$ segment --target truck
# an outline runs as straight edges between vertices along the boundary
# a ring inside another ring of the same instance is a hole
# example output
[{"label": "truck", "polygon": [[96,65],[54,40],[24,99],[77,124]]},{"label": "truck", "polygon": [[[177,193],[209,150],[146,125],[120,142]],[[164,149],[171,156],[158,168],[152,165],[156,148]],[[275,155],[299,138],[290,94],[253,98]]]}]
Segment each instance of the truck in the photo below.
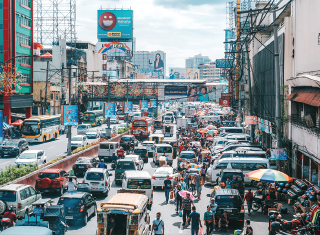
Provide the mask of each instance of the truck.
[{"label": "truck", "polygon": [[196,112],[196,108],[191,106],[188,106],[187,112],[186,113],[186,117],[194,117],[194,115]]},{"label": "truck", "polygon": [[187,119],[185,118],[178,118],[177,121],[177,129],[182,128],[182,129],[186,129],[187,127]]}]

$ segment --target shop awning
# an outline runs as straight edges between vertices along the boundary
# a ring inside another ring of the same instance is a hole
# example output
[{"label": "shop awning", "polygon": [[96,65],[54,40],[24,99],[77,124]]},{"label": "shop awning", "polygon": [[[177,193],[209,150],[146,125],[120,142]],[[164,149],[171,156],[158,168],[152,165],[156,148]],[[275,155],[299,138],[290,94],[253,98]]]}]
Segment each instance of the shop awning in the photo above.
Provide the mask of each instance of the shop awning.
[{"label": "shop awning", "polygon": [[13,128],[14,127],[4,122],[3,123],[3,129],[6,130]]},{"label": "shop awning", "polygon": [[19,119],[13,123],[10,124],[13,126],[21,126],[23,124],[23,120]]},{"label": "shop awning", "polygon": [[287,98],[287,100],[289,100],[306,104],[317,107],[320,107],[320,89],[314,88],[303,88],[301,89],[300,89],[291,93]]}]

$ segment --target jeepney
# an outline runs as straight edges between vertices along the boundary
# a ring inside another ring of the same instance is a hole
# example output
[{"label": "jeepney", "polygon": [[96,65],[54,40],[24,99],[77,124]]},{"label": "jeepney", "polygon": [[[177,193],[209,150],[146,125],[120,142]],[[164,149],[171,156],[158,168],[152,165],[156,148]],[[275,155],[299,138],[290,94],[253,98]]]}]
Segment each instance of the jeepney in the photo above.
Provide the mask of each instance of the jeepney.
[{"label": "jeepney", "polygon": [[153,141],[157,144],[158,144],[162,143],[164,136],[163,134],[151,134],[149,137],[149,141]]},{"label": "jeepney", "polygon": [[97,235],[105,235],[110,234],[110,230],[112,229],[112,234],[135,235],[148,235],[151,229],[149,212],[147,208],[149,199],[146,195],[135,193],[118,193],[115,195],[105,203],[101,203],[99,208],[97,210]]},{"label": "jeepney", "polygon": [[164,137],[172,137],[174,132],[174,126],[172,125],[165,124],[164,123],[163,128]]}]

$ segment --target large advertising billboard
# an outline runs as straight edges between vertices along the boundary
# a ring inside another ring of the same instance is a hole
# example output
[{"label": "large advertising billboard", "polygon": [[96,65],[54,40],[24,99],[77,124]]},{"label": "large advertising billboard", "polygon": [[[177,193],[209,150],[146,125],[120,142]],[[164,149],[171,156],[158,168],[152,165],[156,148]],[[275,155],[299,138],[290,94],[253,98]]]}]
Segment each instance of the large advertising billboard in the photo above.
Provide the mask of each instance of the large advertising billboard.
[{"label": "large advertising billboard", "polygon": [[207,102],[211,102],[216,101],[216,87],[212,86],[204,86],[188,85],[187,88],[187,101],[200,102],[198,101]]},{"label": "large advertising billboard", "polygon": [[197,69],[187,68],[186,74],[186,78],[189,79],[199,79],[200,75],[200,69]]},{"label": "large advertising billboard", "polygon": [[188,98],[187,97],[187,86],[182,86],[166,85],[165,88],[165,100],[172,100],[183,101],[182,99]]},{"label": "large advertising billboard", "polygon": [[126,39],[132,39],[133,35],[132,36],[133,26],[133,11],[131,10],[98,10],[98,23],[97,38],[100,39],[115,39],[119,38]]},{"label": "large advertising billboard", "polygon": [[114,117],[115,115],[115,103],[104,103],[104,115],[105,119],[107,117]]},{"label": "large advertising billboard", "polygon": [[186,79],[186,69],[184,68],[170,68],[170,72],[169,77],[171,79]]},{"label": "large advertising billboard", "polygon": [[96,45],[95,51],[98,53],[106,53],[108,58],[111,57],[132,57],[132,42],[124,42],[118,41],[120,42],[98,42]]}]

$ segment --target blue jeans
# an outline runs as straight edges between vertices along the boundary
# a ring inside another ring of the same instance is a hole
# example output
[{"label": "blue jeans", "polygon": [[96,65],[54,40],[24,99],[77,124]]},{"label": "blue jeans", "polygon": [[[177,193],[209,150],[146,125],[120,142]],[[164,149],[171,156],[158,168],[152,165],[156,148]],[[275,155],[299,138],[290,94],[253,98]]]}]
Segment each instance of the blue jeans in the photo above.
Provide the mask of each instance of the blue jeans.
[{"label": "blue jeans", "polygon": [[166,202],[170,201],[169,200],[170,189],[165,189],[165,192]]},{"label": "blue jeans", "polygon": [[199,229],[200,228],[191,228],[191,235],[198,235]]},{"label": "blue jeans", "polygon": [[177,197],[176,204],[176,211],[179,211],[182,205],[182,199],[180,198],[179,200]]}]

